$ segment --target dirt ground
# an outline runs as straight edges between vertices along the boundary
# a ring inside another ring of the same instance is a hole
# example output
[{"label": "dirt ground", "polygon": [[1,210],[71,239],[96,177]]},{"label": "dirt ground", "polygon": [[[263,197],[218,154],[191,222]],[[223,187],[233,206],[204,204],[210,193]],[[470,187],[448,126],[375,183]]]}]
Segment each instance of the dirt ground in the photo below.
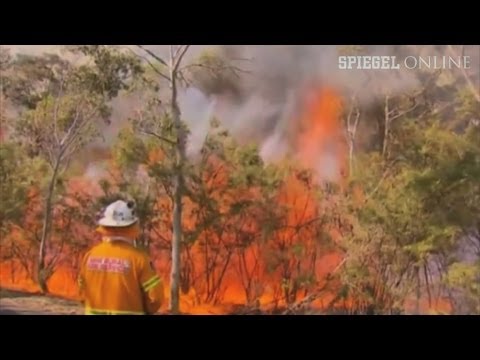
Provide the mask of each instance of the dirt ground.
[{"label": "dirt ground", "polygon": [[16,291],[1,289],[0,292],[0,315],[79,315],[83,314],[83,310],[80,304],[76,302],[57,298],[25,293]]},{"label": "dirt ground", "polygon": [[[46,296],[37,294],[33,294],[9,289],[0,289],[0,315],[80,315],[84,314],[84,310],[80,303],[73,301],[51,296]],[[234,315],[258,315],[275,314],[270,312],[265,313],[257,309],[253,309],[240,306],[237,308],[233,308],[229,314]],[[161,312],[155,315],[167,315],[169,312]],[[211,314],[206,311],[205,314]],[[283,311],[278,312],[280,315]]]}]

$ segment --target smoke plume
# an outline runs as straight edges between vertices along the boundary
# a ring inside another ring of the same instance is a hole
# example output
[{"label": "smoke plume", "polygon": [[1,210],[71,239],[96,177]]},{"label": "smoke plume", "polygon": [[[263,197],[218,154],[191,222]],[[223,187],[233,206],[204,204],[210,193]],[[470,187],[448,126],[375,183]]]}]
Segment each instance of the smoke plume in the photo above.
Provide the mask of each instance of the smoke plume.
[{"label": "smoke plume", "polygon": [[[445,46],[364,46],[270,45],[260,46],[240,45],[218,46],[192,45],[185,57],[185,63],[191,62],[205,50],[214,48],[233,63],[249,72],[240,76],[234,85],[239,89],[232,95],[231,89],[217,90],[215,94],[207,94],[196,88],[189,88],[179,93],[182,117],[190,127],[188,154],[191,157],[198,153],[207,134],[211,117],[215,115],[229,131],[241,141],[254,141],[259,144],[263,158],[268,161],[280,160],[287,153],[296,151],[294,141],[297,133],[301,132],[299,119],[302,115],[305,100],[309,95],[311,88],[332,88],[343,98],[348,99],[354,96],[362,106],[368,106],[385,94],[393,95],[417,88],[423,81],[421,71],[403,68],[399,70],[339,70],[338,63],[338,55],[366,55],[397,56],[399,60],[408,56],[439,56],[450,55]],[[115,101],[111,127],[104,134],[108,144],[115,139],[118,131],[135,107],[141,104],[142,99],[121,98]],[[50,46],[15,46],[14,51],[39,53],[46,50],[50,51],[54,48]],[[479,68],[480,55],[479,46],[467,47],[465,55],[472,56],[472,66]],[[169,45],[151,45],[147,47],[166,59],[169,55]],[[328,156],[328,163],[334,162],[334,157]],[[249,59],[239,63],[237,59]],[[319,164],[312,164],[313,169]]]},{"label": "smoke plume", "polygon": [[[243,58],[250,59],[249,63],[241,63],[251,72],[239,81],[242,96],[236,98],[228,97],[222,98],[216,110],[218,116],[226,127],[234,134],[244,139],[250,139],[260,142],[262,155],[266,161],[279,159],[289,151],[295,151],[292,142],[299,130],[299,119],[303,110],[303,104],[312,87],[319,88],[333,88],[343,98],[347,100],[354,96],[361,106],[368,107],[387,93],[391,96],[416,89],[422,84],[424,72],[417,69],[402,68],[398,70],[340,70],[338,64],[338,55],[365,55],[396,56],[399,62],[407,56],[444,56],[449,55],[445,46],[367,46],[358,47],[328,46],[286,45],[284,46],[223,46],[224,54],[232,54],[231,58]],[[472,63],[479,68],[480,52],[478,47],[469,47],[464,54],[472,57]],[[334,162],[334,157],[328,156],[328,163]],[[311,164],[314,169],[318,164]]]}]

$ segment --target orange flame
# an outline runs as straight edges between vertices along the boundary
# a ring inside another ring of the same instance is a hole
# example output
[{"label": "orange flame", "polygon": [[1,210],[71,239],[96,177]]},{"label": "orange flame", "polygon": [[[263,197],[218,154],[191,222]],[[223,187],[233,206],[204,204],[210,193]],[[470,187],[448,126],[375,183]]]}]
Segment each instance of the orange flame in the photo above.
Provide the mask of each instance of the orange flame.
[{"label": "orange flame", "polygon": [[342,102],[340,97],[333,88],[324,88],[319,90],[314,90],[308,93],[303,113],[300,119],[300,133],[297,138],[298,155],[301,162],[304,167],[314,170],[317,176],[321,179],[332,181],[338,181],[344,169],[345,159],[345,147],[344,138],[342,134],[342,126],[340,121],[342,108]]},{"label": "orange flame", "polygon": [[[329,211],[329,205],[318,200],[310,176],[295,168],[279,189],[270,209],[279,221],[271,230],[265,229],[266,216],[262,208],[250,207],[246,213],[231,214],[230,209],[241,200],[262,201],[259,189],[252,187],[241,187],[234,189],[228,185],[230,169],[228,164],[212,157],[202,173],[206,196],[215,202],[221,215],[219,219],[209,219],[211,223],[198,233],[194,233],[205,220],[205,208],[185,198],[183,225],[185,242],[182,252],[182,282],[181,311],[194,314],[224,314],[234,310],[238,305],[247,304],[260,306],[266,309],[281,306],[304,298],[308,291],[328,284],[327,275],[336,269],[342,258],[331,246],[341,235],[340,229],[334,224],[324,225],[319,222],[323,214]],[[304,111],[299,120],[300,130],[295,139],[297,154],[303,168],[313,170],[317,180],[340,181],[345,163],[345,147],[340,119],[342,108],[341,99],[334,89],[323,88],[310,91],[306,101]],[[171,261],[169,248],[171,236],[172,204],[166,196],[157,200],[157,206],[162,217],[153,229],[146,234],[154,245],[152,252],[155,265],[165,282],[167,299],[169,294],[168,281]],[[77,262],[80,256],[73,248],[66,246],[63,251],[70,264],[60,264],[48,284],[52,293],[73,298],[77,295],[75,267],[71,264]],[[34,291],[38,290],[22,268],[26,263],[18,260],[3,260],[0,264],[2,286],[15,286],[24,290]],[[319,307],[325,307],[334,297],[339,283],[333,283],[324,296],[316,300],[314,304]],[[164,155],[160,150],[150,152],[147,162],[151,164],[161,160]],[[80,226],[82,232],[92,246],[93,231]],[[92,184],[83,183],[77,179],[70,184],[74,187],[91,188]],[[15,232],[9,235],[12,240],[20,240],[21,234]],[[95,186],[95,191],[84,196],[99,196],[99,189]],[[28,241],[15,242],[24,246],[27,252]],[[30,213],[28,222],[33,224],[34,218]],[[42,203],[32,203],[34,209]],[[189,242],[190,236],[196,240]]]}]

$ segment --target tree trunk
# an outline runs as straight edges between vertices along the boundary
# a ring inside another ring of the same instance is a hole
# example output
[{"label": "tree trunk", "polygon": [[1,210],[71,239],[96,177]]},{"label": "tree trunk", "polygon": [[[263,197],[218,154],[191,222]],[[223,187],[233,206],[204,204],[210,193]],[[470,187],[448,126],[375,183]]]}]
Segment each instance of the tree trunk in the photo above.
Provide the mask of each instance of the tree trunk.
[{"label": "tree trunk", "polygon": [[[360,113],[359,109],[355,105],[355,95],[352,98],[352,106],[350,111],[346,119],[346,136],[349,149],[349,176],[352,176],[353,172],[354,158],[355,145],[355,141],[356,133],[359,122],[360,117]],[[356,109],[355,119],[352,120],[354,109]]]},{"label": "tree trunk", "polygon": [[420,315],[421,311],[420,300],[421,302],[421,290],[420,273],[420,269],[419,266],[416,270],[417,275],[416,294],[415,315]]},{"label": "tree trunk", "polygon": [[352,138],[350,138],[348,142],[349,148],[349,176],[352,176],[353,172],[353,166],[354,148],[354,139]]},{"label": "tree trunk", "polygon": [[55,183],[57,179],[60,162],[58,157],[53,170],[52,177],[49,186],[47,196],[45,200],[43,227],[42,231],[42,235],[40,243],[38,263],[37,274],[37,280],[40,287],[41,291],[45,293],[48,292],[47,282],[49,275],[46,271],[45,257],[46,253],[46,246],[48,238],[50,233],[51,215],[52,200],[55,187]]},{"label": "tree trunk", "polygon": [[181,175],[176,173],[175,178],[174,200],[173,215],[173,229],[172,260],[171,279],[170,278],[171,285],[170,306],[171,312],[178,315],[179,311],[180,266],[180,259],[181,227],[182,202],[181,183]]},{"label": "tree trunk", "polygon": [[387,151],[389,134],[390,126],[390,120],[389,116],[390,112],[389,107],[389,96],[387,95],[385,99],[384,120],[384,126],[383,131],[384,129],[382,148],[382,156],[385,157],[387,156]]},{"label": "tree trunk", "polygon": [[15,284],[15,273],[16,263],[14,258],[12,256],[10,273],[11,283],[14,284]]},{"label": "tree trunk", "polygon": [[174,179],[174,190],[173,199],[174,203],[173,210],[172,262],[170,281],[171,286],[170,293],[170,309],[173,314],[178,314],[180,310],[179,305],[180,291],[180,275],[181,265],[180,260],[182,233],[181,223],[182,213],[183,181],[183,167],[185,156],[185,134],[180,117],[180,112],[177,100],[176,72],[173,63],[173,56],[171,56],[170,72],[171,86],[171,106],[172,120],[176,130],[177,135],[176,148],[176,159]]}]

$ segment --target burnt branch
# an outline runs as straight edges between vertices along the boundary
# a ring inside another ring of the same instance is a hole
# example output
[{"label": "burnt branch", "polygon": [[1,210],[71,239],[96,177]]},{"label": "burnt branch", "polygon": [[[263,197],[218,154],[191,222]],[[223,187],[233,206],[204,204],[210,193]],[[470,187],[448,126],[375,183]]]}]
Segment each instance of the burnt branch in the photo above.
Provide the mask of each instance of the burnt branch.
[{"label": "burnt branch", "polygon": [[159,62],[163,65],[167,67],[169,67],[168,66],[167,62],[157,55],[150,50],[141,45],[135,45],[139,48],[147,53],[153,58]]},{"label": "burnt branch", "polygon": [[158,139],[159,140],[166,142],[172,145],[176,145],[178,143],[175,141],[171,140],[156,133],[152,131],[142,130],[141,129],[141,133],[145,134],[146,135],[152,136]]},{"label": "burnt branch", "polygon": [[143,60],[151,67],[154,72],[168,81],[170,81],[170,78],[159,69],[147,58],[137,53],[131,49],[130,48],[126,48],[135,55]]},{"label": "burnt branch", "polygon": [[199,63],[194,63],[196,64],[191,64],[184,66],[186,67],[181,68],[181,71],[188,70],[186,69],[198,67],[198,68],[202,68],[212,71],[210,72],[215,72],[223,70],[231,71],[236,77],[240,77],[239,73],[241,73],[250,74],[251,72],[232,65],[221,66],[217,65],[211,65]]},{"label": "burnt branch", "polygon": [[[175,59],[173,70],[174,73],[176,73],[179,67],[184,56],[188,50],[190,46],[191,45],[182,45],[184,46],[180,46],[175,53],[174,57]],[[178,58],[177,56],[178,54]]]}]

